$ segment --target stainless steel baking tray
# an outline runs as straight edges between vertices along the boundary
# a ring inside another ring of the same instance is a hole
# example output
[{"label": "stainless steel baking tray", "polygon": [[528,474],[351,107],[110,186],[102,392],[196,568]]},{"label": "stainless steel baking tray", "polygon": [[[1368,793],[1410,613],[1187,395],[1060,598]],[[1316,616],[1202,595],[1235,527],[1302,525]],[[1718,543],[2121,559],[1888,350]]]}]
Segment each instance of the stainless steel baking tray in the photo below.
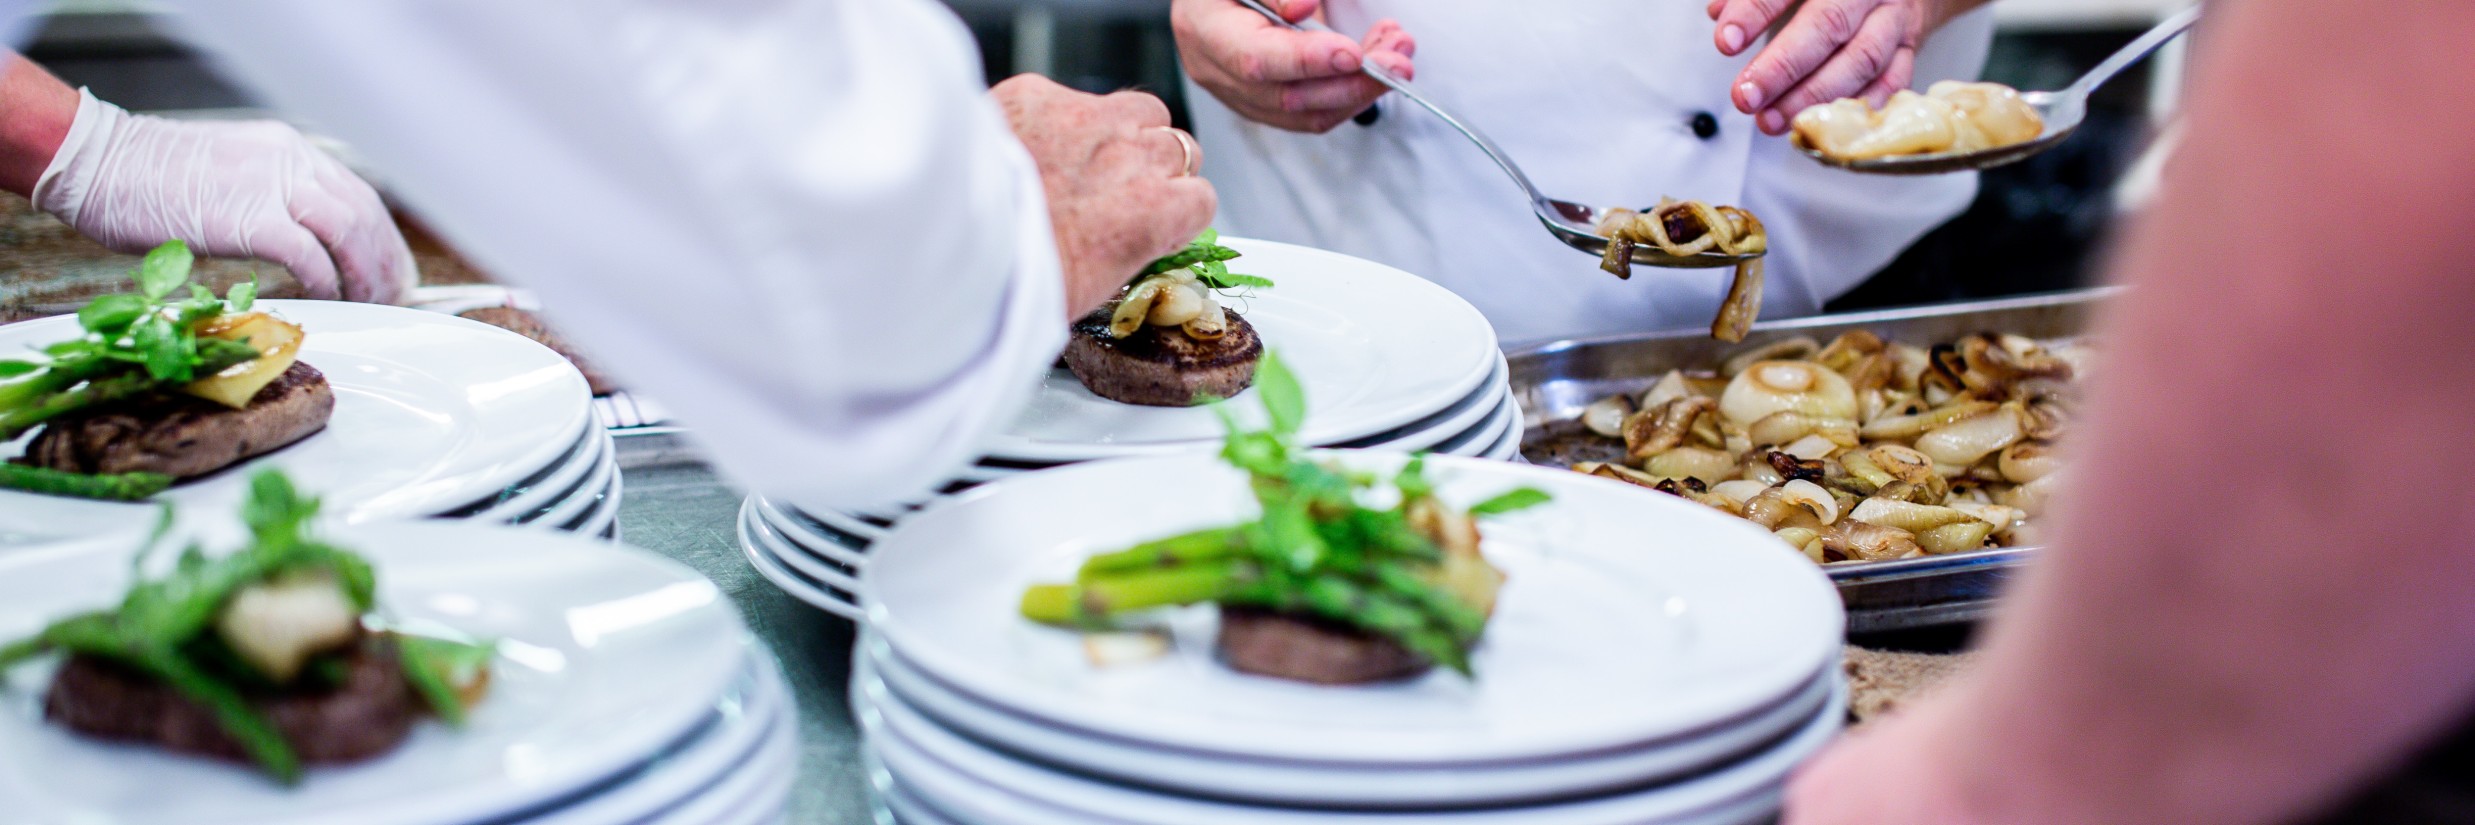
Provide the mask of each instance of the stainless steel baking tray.
[{"label": "stainless steel baking tray", "polygon": [[[1891,340],[1927,346],[1977,332],[2008,332],[2046,339],[2080,335],[2095,308],[2120,290],[2102,288],[2037,296],[1793,319],[1757,324],[1741,344],[1718,342],[1701,329],[1559,341],[1515,349],[1509,353],[1512,387],[1527,422],[1523,443],[1524,457],[1541,464],[1565,464],[1571,457],[1556,446],[1571,439],[1584,406],[1609,394],[1641,392],[1669,369],[1714,367],[1730,354],[1777,340],[1807,335],[1825,343],[1842,332],[1863,327]],[[2004,548],[1924,558],[1826,566],[1847,606],[1850,633],[1903,629],[1972,621],[1984,615],[2006,580],[2034,548]]]}]

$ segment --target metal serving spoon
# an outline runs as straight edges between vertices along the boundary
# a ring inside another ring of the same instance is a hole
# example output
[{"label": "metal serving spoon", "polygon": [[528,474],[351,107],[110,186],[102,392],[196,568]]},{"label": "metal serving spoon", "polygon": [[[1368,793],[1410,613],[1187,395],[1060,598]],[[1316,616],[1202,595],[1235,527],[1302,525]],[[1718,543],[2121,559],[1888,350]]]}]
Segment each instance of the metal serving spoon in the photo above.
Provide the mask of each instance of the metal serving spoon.
[{"label": "metal serving spoon", "polygon": [[[1562,242],[1594,256],[1603,256],[1610,241],[1595,231],[1604,210],[1582,204],[1548,198],[1543,195],[1512,160],[1494,142],[1413,89],[1410,84],[1369,61],[1362,61],[1363,73],[1424,108],[1473,142],[1526,192],[1538,219]],[[1635,247],[1631,258],[1635,264],[1669,268],[1709,268],[1733,266],[1762,256],[1758,254],[1734,255],[1714,251],[1688,256],[1673,256],[1644,243]],[[1293,24],[1257,0],[1237,1],[1283,26],[1299,31],[1331,31],[1327,26],[1313,20]]]},{"label": "metal serving spoon", "polygon": [[2069,137],[2085,119],[2088,96],[2120,72],[2189,29],[2201,15],[2199,5],[2174,14],[2116,52],[2060,91],[2033,91],[2021,93],[2023,101],[2038,111],[2045,125],[2039,137],[2021,143],[1968,152],[1943,152],[1850,160],[1829,157],[1798,142],[1798,149],[1823,164],[1858,172],[1893,175],[1921,175],[1976,170],[2013,163],[2051,148]]}]

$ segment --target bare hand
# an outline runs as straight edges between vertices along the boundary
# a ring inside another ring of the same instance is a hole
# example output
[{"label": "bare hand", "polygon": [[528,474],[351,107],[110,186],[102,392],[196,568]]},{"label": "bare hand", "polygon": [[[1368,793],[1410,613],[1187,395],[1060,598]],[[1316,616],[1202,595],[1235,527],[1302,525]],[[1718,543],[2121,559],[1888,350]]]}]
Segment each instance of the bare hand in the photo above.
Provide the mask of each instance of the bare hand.
[{"label": "bare hand", "polygon": [[[1173,0],[1171,14],[1180,60],[1189,76],[1226,105],[1248,119],[1292,131],[1322,134],[1365,110],[1387,91],[1381,84],[1359,72],[1366,59],[1405,79],[1414,76],[1415,41],[1393,20],[1378,21],[1361,44],[1334,32],[1294,32],[1231,0]],[[1294,22],[1319,15],[1321,0],[1267,0],[1267,4]]]},{"label": "bare hand", "polygon": [[[1975,772],[1965,765],[1960,743],[1942,734],[1955,704],[1939,691],[1837,741],[1798,770],[1789,784],[1781,825],[1872,825],[1876,823],[1902,823],[1906,825],[1967,825],[2008,820],[1983,815],[1961,789]],[[1888,783],[1884,777],[1895,774],[1902,780]]]},{"label": "bare hand", "polygon": [[1015,133],[1035,160],[1043,183],[1064,274],[1069,322],[1098,307],[1148,262],[1179,249],[1206,228],[1217,207],[1214,188],[1195,174],[1202,156],[1190,137],[1171,129],[1168,109],[1157,97],[1135,91],[1099,96],[1074,91],[1037,75],[1011,77],[991,90]]},{"label": "bare hand", "polygon": [[[1738,110],[1755,115],[1758,128],[1771,135],[1784,134],[1793,116],[1805,108],[1842,98],[1862,98],[1878,107],[1896,90],[1907,88],[1914,74],[1915,52],[1927,34],[1947,20],[1946,4],[1940,0],[1807,0],[1740,74],[1731,93]],[[1787,11],[1795,0],[1711,0],[1707,12],[1718,23],[1714,38],[1720,52],[1731,56],[1740,53]]]}]

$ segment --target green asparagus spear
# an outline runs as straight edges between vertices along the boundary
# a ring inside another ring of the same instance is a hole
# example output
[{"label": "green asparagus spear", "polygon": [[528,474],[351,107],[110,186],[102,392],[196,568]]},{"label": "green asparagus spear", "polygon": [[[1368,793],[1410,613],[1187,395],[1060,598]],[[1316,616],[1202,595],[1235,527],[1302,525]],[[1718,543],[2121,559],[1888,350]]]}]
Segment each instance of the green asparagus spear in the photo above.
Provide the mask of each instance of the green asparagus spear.
[{"label": "green asparagus spear", "polygon": [[0,487],[44,494],[108,500],[133,501],[145,499],[167,488],[174,481],[170,476],[147,472],[116,474],[84,474],[9,463],[0,463]]},{"label": "green asparagus spear", "polygon": [[1224,559],[1242,550],[1242,532],[1236,527],[1215,527],[1146,542],[1126,550],[1097,555],[1087,559],[1078,571],[1078,581],[1088,581],[1094,578],[1131,571],[1178,566]]},{"label": "green asparagus spear", "polygon": [[1244,577],[1244,565],[1237,562],[1222,562],[1151,570],[1141,570],[1094,577],[1073,585],[1038,585],[1026,590],[1020,605],[1021,614],[1034,621],[1062,625],[1090,624],[1123,612],[1165,606],[1192,604],[1216,599]]},{"label": "green asparagus spear", "polygon": [[[0,413],[0,440],[13,439],[47,420],[90,407],[141,395],[157,390],[163,384],[143,370],[129,370],[113,376],[88,381],[81,387],[43,394],[30,403]],[[202,374],[211,374],[256,357],[258,352],[244,343],[215,340],[215,345],[201,345],[198,371]]]}]

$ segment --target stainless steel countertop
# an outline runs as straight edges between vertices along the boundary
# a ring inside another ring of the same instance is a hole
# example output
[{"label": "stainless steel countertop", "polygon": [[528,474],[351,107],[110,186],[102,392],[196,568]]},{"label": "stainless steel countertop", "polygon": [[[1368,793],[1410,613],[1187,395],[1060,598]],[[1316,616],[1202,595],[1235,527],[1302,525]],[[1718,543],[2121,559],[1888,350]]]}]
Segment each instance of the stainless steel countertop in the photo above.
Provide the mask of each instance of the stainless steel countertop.
[{"label": "stainless steel countertop", "polygon": [[665,436],[620,438],[625,487],[620,519],[625,542],[683,562],[716,582],[735,602],[756,634],[780,657],[793,690],[800,718],[800,766],[784,821],[804,825],[858,825],[872,822],[859,752],[860,735],[845,696],[855,625],[796,601],[761,578],[749,567],[737,543],[734,522],[744,494]]}]

